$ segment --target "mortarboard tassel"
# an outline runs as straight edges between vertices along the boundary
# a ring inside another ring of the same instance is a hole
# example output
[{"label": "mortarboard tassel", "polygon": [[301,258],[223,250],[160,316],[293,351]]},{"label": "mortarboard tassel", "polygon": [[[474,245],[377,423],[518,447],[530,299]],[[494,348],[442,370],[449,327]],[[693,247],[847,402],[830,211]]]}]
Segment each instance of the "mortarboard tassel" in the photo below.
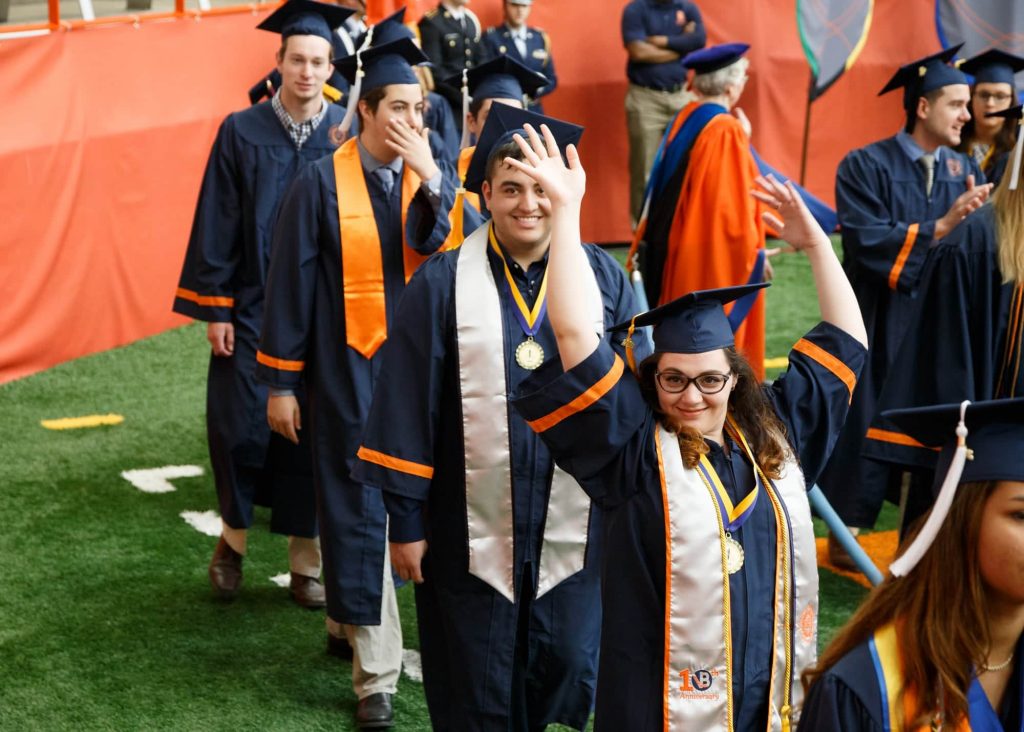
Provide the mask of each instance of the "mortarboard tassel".
[{"label": "mortarboard tassel", "polygon": [[949,511],[969,453],[966,443],[968,432],[965,422],[966,411],[970,401],[964,400],[960,406],[960,420],[956,428],[957,446],[935,503],[924,525],[914,540],[904,553],[890,565],[889,570],[893,577],[905,577],[916,566],[930,547],[942,526]]},{"label": "mortarboard tassel", "polygon": [[350,91],[350,96],[345,115],[339,126],[339,131],[342,138],[347,137],[352,124],[361,94],[361,85],[364,74],[362,62],[362,52],[371,47],[375,26],[369,26],[363,43],[356,53],[357,63],[357,68],[353,85]]},{"label": "mortarboard tassel", "polygon": [[469,113],[470,99],[468,87],[468,71],[464,68],[462,72],[462,84],[461,88],[462,100],[462,136],[460,142],[460,149],[464,149],[469,146],[470,134],[466,121]]}]

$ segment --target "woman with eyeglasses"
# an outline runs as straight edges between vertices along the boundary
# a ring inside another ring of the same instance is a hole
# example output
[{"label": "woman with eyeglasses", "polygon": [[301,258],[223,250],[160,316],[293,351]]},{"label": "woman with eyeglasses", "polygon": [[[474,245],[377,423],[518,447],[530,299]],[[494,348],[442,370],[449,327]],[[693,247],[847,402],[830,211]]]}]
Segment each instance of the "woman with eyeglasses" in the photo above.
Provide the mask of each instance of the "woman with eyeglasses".
[{"label": "woman with eyeglasses", "polygon": [[546,131],[544,141],[529,129],[530,142],[520,141],[527,161],[514,165],[541,185],[551,201],[552,241],[548,266],[548,314],[559,344],[560,357],[545,364],[524,385],[514,405],[603,512],[602,589],[603,619],[595,726],[597,730],[755,730],[792,728],[801,696],[799,674],[814,662],[816,649],[817,577],[814,539],[806,491],[823,467],[844,419],[866,352],[866,335],[857,302],[830,243],[791,186],[762,178],[756,197],[774,210],[765,219],[810,260],[823,320],[794,346],[788,371],[769,386],[758,383],[747,360],[734,347],[733,330],[723,306],[767,285],[760,283],[690,294],[619,325],[628,345],[635,328],[652,325],[656,353],[634,368],[615,355],[608,338],[593,331],[576,274],[587,263],[580,243],[579,214],[586,176],[572,147],[565,165]]},{"label": "woman with eyeglasses", "polygon": [[960,65],[961,70],[974,76],[970,105],[971,119],[965,124],[961,134],[961,142],[957,150],[971,155],[982,169],[988,182],[998,184],[1006,167],[1008,156],[1013,147],[1016,137],[1016,126],[999,116],[987,116],[1004,110],[1017,103],[1014,75],[1024,69],[1024,58],[995,49],[991,49],[968,60]]}]

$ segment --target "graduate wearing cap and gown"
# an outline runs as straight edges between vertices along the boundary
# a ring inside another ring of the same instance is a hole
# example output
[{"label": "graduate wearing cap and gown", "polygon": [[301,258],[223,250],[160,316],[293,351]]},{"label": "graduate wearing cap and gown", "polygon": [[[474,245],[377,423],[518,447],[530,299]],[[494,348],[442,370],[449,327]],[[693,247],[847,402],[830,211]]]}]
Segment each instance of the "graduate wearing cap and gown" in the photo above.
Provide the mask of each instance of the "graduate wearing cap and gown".
[{"label": "graduate wearing cap and gown", "polygon": [[543,75],[533,71],[512,58],[505,56],[491,60],[464,73],[448,80],[448,84],[462,87],[465,116],[460,153],[457,159],[457,171],[461,185],[456,197],[456,203],[451,212],[452,228],[446,248],[456,248],[465,238],[491,217],[477,193],[466,191],[464,183],[476,148],[473,144],[483,130],[492,104],[499,103],[519,109],[525,108],[525,97],[535,94],[547,81]]},{"label": "graduate wearing cap and gown", "polygon": [[[687,55],[682,62],[697,73],[692,84],[702,97],[682,109],[667,132],[662,151],[650,175],[646,203],[629,257],[640,268],[650,304],[665,304],[688,292],[741,283],[757,283],[765,280],[765,226],[760,215],[763,206],[749,195],[759,171],[751,150],[749,136],[740,120],[728,113],[742,94],[746,78],[748,44],[730,43],[703,49]],[[764,296],[756,291],[731,306],[730,315],[737,329],[736,346],[748,359],[759,378],[764,378],[765,328]],[[652,187],[658,189],[658,195],[650,195]]]},{"label": "graduate wearing cap and gown", "polygon": [[[379,491],[352,477],[355,455],[380,364],[379,349],[386,338],[402,293],[415,268],[442,244],[448,232],[447,212],[453,201],[454,181],[432,159],[421,126],[422,92],[411,66],[424,58],[408,38],[361,52],[359,61],[353,57],[337,60],[336,67],[361,89],[359,107],[362,122],[360,136],[348,139],[335,153],[303,168],[282,203],[268,280],[266,314],[257,359],[257,378],[273,389],[267,415],[273,429],[286,435],[307,434],[312,446],[329,620],[342,629],[355,651],[353,679],[360,702],[356,718],[361,726],[387,726],[391,718],[390,696],[395,690],[401,662],[401,632],[390,572],[386,567],[386,517]],[[304,386],[309,396],[309,413],[302,413],[289,392]],[[365,98],[380,89],[384,95],[372,108]],[[361,83],[355,82],[361,64]]]},{"label": "graduate wearing cap and gown", "polygon": [[[887,412],[886,418],[922,445],[941,451],[935,485],[936,505],[920,532],[890,567],[890,573],[846,627],[841,629],[812,674],[800,724],[800,731],[871,732],[935,729],[970,730],[977,732],[1024,732],[1024,510],[1024,399],[1014,399],[931,406]],[[917,727],[913,722],[923,717],[928,723]]]},{"label": "graduate wearing cap and gown", "polygon": [[[332,57],[343,57],[355,52],[354,39],[363,29],[361,21],[354,17],[354,10],[331,4],[332,10],[328,21],[335,29],[328,40],[332,43],[333,52]],[[274,68],[248,90],[248,97],[252,105],[256,105],[264,99],[272,97],[281,86],[282,79],[280,69]],[[333,70],[323,85],[323,97],[330,102],[344,105],[348,102],[345,98],[349,88],[348,82],[335,70]],[[274,13],[256,28],[278,33],[280,17],[276,18]],[[311,0],[302,0],[309,6],[321,5]]]},{"label": "graduate wearing cap and gown", "polygon": [[[1024,248],[1024,230],[1000,230],[1000,216],[1005,217],[1002,226],[1011,226],[1024,215],[1024,192],[1018,164],[1016,187],[1013,174],[996,190],[992,203],[969,217],[930,253],[910,324],[878,401],[878,410],[867,433],[864,454],[872,458],[911,467],[933,468],[936,453],[901,432],[897,425],[886,419],[883,412],[967,399],[978,400],[1024,396],[1024,274],[1014,262],[1020,262]],[[1012,126],[1019,126],[1024,107],[1017,106],[1000,113]],[[920,364],[935,364],[936,368],[921,370]]]},{"label": "graduate wearing cap and gown", "polygon": [[[842,236],[844,269],[856,293],[869,335],[870,361],[859,383],[848,420],[820,484],[832,506],[849,527],[872,527],[885,497],[898,501],[902,472],[862,456],[866,433],[877,410],[876,403],[904,335],[909,331],[914,292],[922,285],[923,267],[929,251],[967,215],[985,201],[991,188],[973,159],[950,148],[959,142],[959,129],[969,117],[966,107],[969,93],[966,77],[949,63],[959,46],[902,66],[879,94],[902,89],[907,122],[905,129],[894,136],[849,152],[840,164],[836,178],[836,197]],[[915,492],[927,493],[928,475],[921,475]]]},{"label": "graduate wearing cap and gown", "polygon": [[[550,125],[561,149],[581,136],[581,128],[500,104],[492,106],[469,170],[466,187],[489,196],[495,216],[456,249],[431,258],[409,282],[385,348],[384,362],[359,454],[359,478],[382,488],[390,519],[391,556],[400,575],[414,579],[426,697],[434,730],[536,730],[555,722],[583,730],[593,707],[600,625],[598,520],[586,495],[570,477],[556,467],[542,442],[509,407],[508,397],[547,356],[557,353],[553,331],[544,317],[547,235],[544,221],[521,224],[515,219],[538,214],[538,192],[497,158],[525,122]],[[577,274],[584,286],[586,307],[595,332],[637,311],[633,293],[621,267],[598,247],[587,247],[586,262]],[[412,573],[402,556],[426,548]]]},{"label": "graduate wearing cap and gown", "polygon": [[[271,531],[307,539],[292,543],[293,594],[302,603],[323,606],[323,592],[317,581],[320,565],[308,443],[294,446],[270,432],[264,418],[268,391],[254,379],[258,338],[264,314],[264,292],[271,253],[271,234],[282,197],[303,166],[334,151],[333,133],[344,112],[303,88],[301,73],[290,63],[290,52],[321,58],[313,77],[318,83],[330,73],[330,30],[350,12],[335,6],[303,0],[290,0],[266,19],[259,27],[280,33],[287,52],[281,61],[286,81],[271,100],[228,116],[219,129],[203,179],[185,259],[173,307],[176,312],[210,323],[207,334],[214,346],[209,368],[207,398],[207,427],[209,446],[224,534],[211,563],[210,578],[215,590],[224,597],[234,597],[241,582],[241,557],[246,552],[246,530],[253,521],[253,501],[272,507]],[[305,543],[304,559],[294,556]]]},{"label": "graduate wearing cap and gown", "polygon": [[964,126],[961,142],[957,149],[972,156],[985,174],[988,181],[998,185],[1019,131],[1014,125],[1004,122],[1004,118],[994,113],[1003,112],[1017,101],[1015,74],[1024,70],[1024,58],[996,49],[990,49],[967,60],[960,65],[961,71],[974,77],[971,92],[971,109],[972,119]]},{"label": "graduate wearing cap and gown", "polygon": [[[602,339],[586,327],[574,275],[582,252],[566,231],[553,238],[548,313],[558,334],[560,359],[551,359],[520,387],[514,406],[550,449],[558,465],[576,478],[601,510],[603,627],[595,725],[596,730],[786,730],[794,723],[800,699],[799,673],[815,660],[818,577],[807,489],[823,466],[841,424],[866,353],[864,332],[854,296],[826,236],[815,224],[793,189],[770,181],[760,200],[778,210],[782,219],[771,222],[791,245],[808,253],[824,318],[790,352],[788,371],[771,385],[762,385],[734,346],[734,335],[723,306],[768,285],[761,283],[692,293],[613,327],[617,334]],[[625,364],[615,346],[625,332],[628,344],[643,326],[653,326],[655,356],[637,365],[628,350]],[[537,180],[554,199],[571,200],[572,175],[557,172],[547,159],[537,166]]]}]

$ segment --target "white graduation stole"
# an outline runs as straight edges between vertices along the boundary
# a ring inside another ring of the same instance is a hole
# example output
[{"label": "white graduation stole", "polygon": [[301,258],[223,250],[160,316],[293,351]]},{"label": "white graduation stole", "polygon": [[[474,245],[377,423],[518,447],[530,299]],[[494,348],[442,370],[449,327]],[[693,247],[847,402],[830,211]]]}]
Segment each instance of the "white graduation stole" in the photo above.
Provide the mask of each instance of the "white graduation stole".
[{"label": "white graduation stole", "polygon": [[[471,234],[458,250],[455,283],[456,327],[465,460],[469,571],[511,601],[515,602],[513,501],[509,419],[501,295],[487,258],[489,224],[484,224]],[[542,544],[536,596],[540,597],[584,567],[591,500],[574,479],[554,465]],[[579,275],[586,280],[596,332],[604,330],[603,301],[591,267]]]},{"label": "white graduation stole", "polygon": [[[664,729],[732,732],[734,725],[732,690],[732,649],[729,577],[725,562],[725,530],[712,486],[707,485],[697,470],[684,467],[677,437],[659,425],[655,436],[662,485],[668,564],[666,568]],[[803,474],[791,455],[779,480],[763,480],[765,493],[760,500],[770,500],[776,520],[776,552],[775,630],[770,695],[770,728],[778,731],[796,728],[795,712],[803,698],[799,674],[816,661],[818,582],[813,527]]]}]

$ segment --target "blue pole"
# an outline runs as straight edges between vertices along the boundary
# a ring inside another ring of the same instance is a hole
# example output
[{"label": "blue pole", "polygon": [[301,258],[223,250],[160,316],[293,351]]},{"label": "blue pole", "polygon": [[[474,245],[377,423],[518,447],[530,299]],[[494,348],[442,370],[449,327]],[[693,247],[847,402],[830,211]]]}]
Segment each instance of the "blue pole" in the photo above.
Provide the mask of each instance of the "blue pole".
[{"label": "blue pole", "polygon": [[883,581],[883,576],[842,520],[836,513],[819,487],[815,484],[807,494],[812,508],[825,522],[833,535],[874,587],[878,585]]}]

